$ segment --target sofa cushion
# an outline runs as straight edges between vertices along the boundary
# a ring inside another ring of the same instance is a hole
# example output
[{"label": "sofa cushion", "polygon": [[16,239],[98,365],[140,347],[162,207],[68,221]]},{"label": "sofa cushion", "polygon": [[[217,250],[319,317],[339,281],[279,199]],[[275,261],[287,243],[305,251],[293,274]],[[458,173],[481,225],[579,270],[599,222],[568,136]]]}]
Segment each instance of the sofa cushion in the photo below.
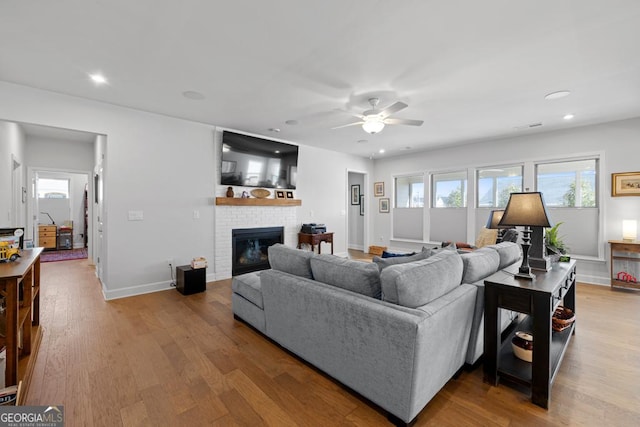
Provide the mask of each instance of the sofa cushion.
[{"label": "sofa cushion", "polygon": [[252,272],[232,277],[232,289],[233,293],[238,294],[258,307],[262,309],[264,308],[261,287],[260,275],[261,271],[256,272]]},{"label": "sofa cushion", "polygon": [[278,243],[273,245],[268,248],[268,256],[270,265],[272,269],[289,273],[298,276],[312,279],[313,276],[310,264],[311,257],[314,257],[314,253],[309,251],[304,251],[286,246]]},{"label": "sofa cushion", "polygon": [[389,266],[413,262],[425,259],[431,256],[431,249],[426,249],[420,252],[409,256],[397,257],[385,258],[377,257],[373,257],[373,261],[378,267],[380,271]]},{"label": "sofa cushion", "polygon": [[318,255],[311,258],[311,269],[315,280],[361,294],[379,299],[381,294],[380,275],[378,268],[374,263],[353,260],[342,258],[332,255],[324,254],[326,255]]},{"label": "sofa cushion", "polygon": [[495,249],[489,248],[482,248],[475,251],[466,253],[461,255],[464,267],[464,271],[462,279],[462,283],[467,283],[471,284],[480,280],[496,272],[498,269],[500,261],[500,257]]},{"label": "sofa cushion", "polygon": [[410,263],[391,266],[381,271],[381,280],[383,300],[407,307],[414,308],[424,305],[440,297],[460,285],[463,271],[463,264],[459,254],[454,251],[444,250],[426,259]]},{"label": "sofa cushion", "polygon": [[486,246],[490,248],[497,252],[500,258],[499,266],[498,269],[502,269],[512,264],[521,258],[521,249],[519,245],[515,243],[511,242],[504,242],[494,245]]}]

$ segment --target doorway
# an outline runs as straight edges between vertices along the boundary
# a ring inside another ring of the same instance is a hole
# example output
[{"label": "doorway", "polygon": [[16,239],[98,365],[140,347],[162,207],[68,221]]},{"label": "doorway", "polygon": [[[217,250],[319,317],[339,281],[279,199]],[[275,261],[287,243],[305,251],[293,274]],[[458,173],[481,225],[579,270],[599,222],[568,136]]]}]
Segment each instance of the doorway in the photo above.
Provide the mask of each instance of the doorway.
[{"label": "doorway", "polygon": [[347,247],[349,249],[367,252],[368,244],[368,234],[370,213],[368,207],[368,201],[372,198],[367,190],[368,186],[368,173],[360,171],[347,170],[347,190],[348,198],[345,211],[346,211]]}]

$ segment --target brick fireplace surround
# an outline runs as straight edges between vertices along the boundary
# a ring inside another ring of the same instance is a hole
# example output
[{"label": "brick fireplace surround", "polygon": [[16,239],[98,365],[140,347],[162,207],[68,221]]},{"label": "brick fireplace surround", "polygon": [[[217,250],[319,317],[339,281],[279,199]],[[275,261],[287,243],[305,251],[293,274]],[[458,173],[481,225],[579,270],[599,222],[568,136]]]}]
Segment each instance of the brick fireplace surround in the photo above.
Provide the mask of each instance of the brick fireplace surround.
[{"label": "brick fireplace surround", "polygon": [[215,280],[220,280],[232,277],[232,230],[242,228],[269,227],[284,226],[284,244],[290,246],[297,246],[297,234],[300,227],[297,220],[298,207],[288,206],[223,206],[217,205],[215,212],[215,257],[214,261],[215,275]]}]

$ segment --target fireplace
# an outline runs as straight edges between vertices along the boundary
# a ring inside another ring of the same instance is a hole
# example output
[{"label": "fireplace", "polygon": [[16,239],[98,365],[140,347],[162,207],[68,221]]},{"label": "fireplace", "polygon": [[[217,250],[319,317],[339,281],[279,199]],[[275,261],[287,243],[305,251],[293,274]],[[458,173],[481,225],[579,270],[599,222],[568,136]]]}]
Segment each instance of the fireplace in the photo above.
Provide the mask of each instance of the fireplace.
[{"label": "fireplace", "polygon": [[277,243],[284,243],[284,227],[264,227],[262,228],[238,229],[232,229],[232,275],[234,276],[254,271],[262,270],[270,268],[268,260],[268,247]]}]

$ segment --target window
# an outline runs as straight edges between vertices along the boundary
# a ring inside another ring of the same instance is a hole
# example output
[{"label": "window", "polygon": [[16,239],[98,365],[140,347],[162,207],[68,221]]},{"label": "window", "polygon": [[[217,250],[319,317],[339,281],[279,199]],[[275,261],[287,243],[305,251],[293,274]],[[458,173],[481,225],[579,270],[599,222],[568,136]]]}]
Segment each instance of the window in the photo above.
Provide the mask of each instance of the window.
[{"label": "window", "polygon": [[458,172],[453,172],[437,174],[432,175],[433,191],[432,206],[436,208],[453,208],[466,207],[467,203],[467,174],[465,170]]},{"label": "window", "polygon": [[69,199],[69,179],[55,179],[39,178],[37,186],[38,188],[38,198],[50,198]]},{"label": "window", "polygon": [[537,175],[536,189],[543,193],[545,202],[548,207],[558,207],[571,208],[575,207],[588,208],[596,208],[598,198],[597,189],[597,173],[598,163],[596,159],[581,160],[541,164],[536,165]]},{"label": "window", "polygon": [[424,175],[412,175],[410,176],[395,177],[395,208],[419,208],[424,207]]},{"label": "window", "polygon": [[509,199],[510,193],[522,191],[523,175],[523,166],[509,166],[507,167],[496,167],[477,170],[477,207],[505,208]]}]

